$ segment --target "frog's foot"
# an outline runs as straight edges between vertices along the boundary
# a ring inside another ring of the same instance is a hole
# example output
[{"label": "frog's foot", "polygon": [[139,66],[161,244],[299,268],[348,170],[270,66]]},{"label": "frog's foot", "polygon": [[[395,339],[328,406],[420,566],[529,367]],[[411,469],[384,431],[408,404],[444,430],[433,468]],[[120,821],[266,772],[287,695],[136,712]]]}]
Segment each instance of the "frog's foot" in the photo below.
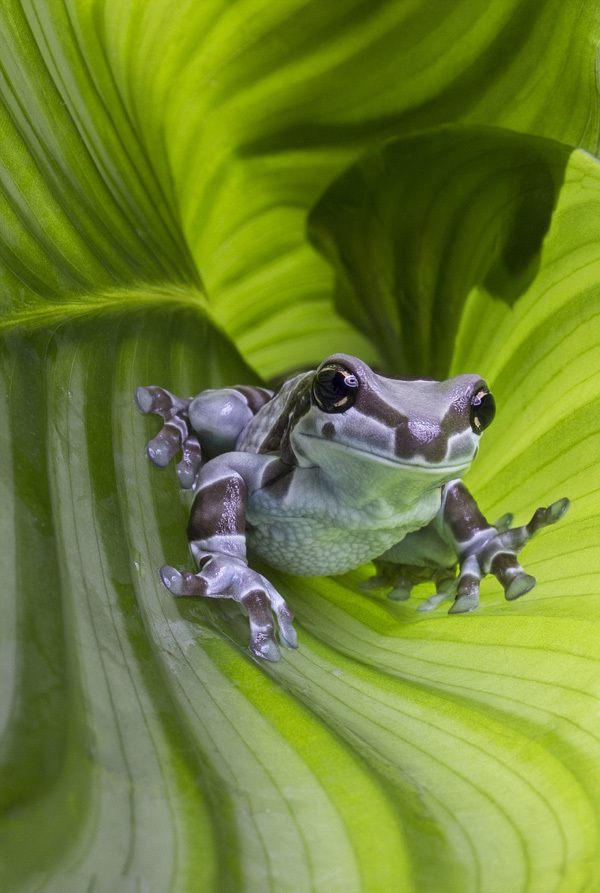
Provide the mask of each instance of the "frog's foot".
[{"label": "frog's foot", "polygon": [[385,579],[379,574],[375,574],[358,584],[359,588],[364,591],[370,591],[386,587],[388,585]]},{"label": "frog's foot", "polygon": [[478,562],[476,555],[471,555],[463,561],[460,568],[460,572],[455,582],[455,600],[448,613],[452,614],[459,613],[467,613],[476,609],[479,605],[480,587],[480,581],[485,575],[482,571]]},{"label": "frog's foot", "polygon": [[458,577],[454,578],[447,578],[436,583],[436,593],[423,602],[418,606],[417,611],[421,613],[427,613],[437,608],[442,602],[455,599],[458,585]]},{"label": "frog's foot", "polygon": [[390,600],[397,601],[404,601],[410,598],[412,588],[414,584],[407,578],[400,574],[391,579],[381,574],[376,574],[359,584],[359,588],[365,591],[369,591],[377,589],[388,589],[392,587],[387,596]]},{"label": "frog's foot", "polygon": [[547,508],[543,507],[538,508],[528,524],[521,527],[499,531],[499,535],[494,541],[502,545],[505,551],[517,554],[535,534],[545,527],[556,523],[563,518],[571,504],[566,497],[557,501]]},{"label": "frog's foot", "polygon": [[406,576],[399,574],[393,581],[393,587],[387,594],[387,598],[393,601],[405,601],[410,598],[414,582]]},{"label": "frog's foot", "polygon": [[163,418],[164,424],[157,436],[148,442],[146,450],[148,457],[153,464],[162,469],[166,467],[174,456],[181,450],[182,458],[177,467],[178,478],[183,489],[192,489],[195,483],[202,463],[201,447],[198,439],[191,429],[188,416],[189,399],[179,398],[162,388],[154,386],[138,387],[135,396],[135,402],[138,409],[145,414],[152,413],[159,415]]},{"label": "frog's foot", "polygon": [[249,647],[256,656],[274,662],[279,661],[281,656],[275,637],[274,612],[277,618],[281,643],[291,648],[297,648],[297,636],[293,624],[293,614],[282,597],[263,576],[252,570],[239,560],[214,557],[204,563],[201,571],[196,574],[178,570],[166,564],[160,570],[160,576],[164,586],[175,596],[196,596],[214,598],[232,598],[246,607],[251,633]]},{"label": "frog's foot", "polygon": [[549,506],[538,508],[528,524],[515,528],[509,528],[503,525],[490,537],[467,553],[468,557],[462,562],[457,584],[456,601],[450,609],[450,613],[461,613],[474,610],[479,605],[479,588],[480,580],[489,573],[494,574],[505,590],[505,598],[512,601],[524,595],[536,585],[536,578],[527,573],[517,560],[517,555],[532,537],[542,529],[559,521],[566,513],[570,504],[568,499],[564,498]]},{"label": "frog's foot", "polygon": [[359,588],[366,591],[378,589],[388,589],[387,597],[393,601],[404,601],[410,598],[412,588],[416,582],[401,566],[379,558],[374,561],[376,573],[366,580],[359,584]]}]

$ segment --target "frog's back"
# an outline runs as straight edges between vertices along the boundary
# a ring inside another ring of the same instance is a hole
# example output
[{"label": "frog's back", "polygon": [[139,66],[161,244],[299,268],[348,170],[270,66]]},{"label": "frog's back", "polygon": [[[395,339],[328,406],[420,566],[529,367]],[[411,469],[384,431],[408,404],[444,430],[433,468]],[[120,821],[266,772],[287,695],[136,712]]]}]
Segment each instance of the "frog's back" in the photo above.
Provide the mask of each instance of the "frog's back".
[{"label": "frog's back", "polygon": [[296,420],[309,406],[308,386],[313,373],[302,373],[286,381],[274,395],[256,414],[245,427],[238,438],[236,446],[238,451],[260,454],[282,451],[286,455],[289,451],[289,432]]}]

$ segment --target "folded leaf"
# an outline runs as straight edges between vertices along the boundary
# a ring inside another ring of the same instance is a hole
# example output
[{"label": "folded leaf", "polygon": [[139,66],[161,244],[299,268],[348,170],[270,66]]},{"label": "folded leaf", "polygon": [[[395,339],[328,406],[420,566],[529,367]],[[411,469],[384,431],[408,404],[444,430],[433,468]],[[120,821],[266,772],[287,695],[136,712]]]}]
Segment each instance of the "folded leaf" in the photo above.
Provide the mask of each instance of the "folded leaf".
[{"label": "folded leaf", "polygon": [[[333,4],[291,0],[175,4],[169,0],[7,0],[0,9],[0,157],[1,446],[0,801],[0,889],[79,892],[83,889],[262,890],[575,891],[597,889],[600,816],[598,585],[598,354],[597,163],[582,153],[492,130],[486,137],[504,158],[492,166],[475,131],[466,157],[493,179],[480,181],[464,216],[452,201],[461,171],[437,184],[439,211],[450,215],[428,252],[426,276],[451,272],[434,312],[445,334],[424,326],[418,340],[429,365],[482,372],[491,382],[500,407],[468,482],[490,516],[515,508],[522,520],[539,504],[566,494],[574,503],[566,520],[531,543],[523,559],[540,581],[523,602],[506,606],[488,580],[479,612],[467,618],[417,614],[415,601],[395,606],[356,590],[368,569],[331,581],[287,578],[268,570],[299,618],[300,649],[276,666],[257,665],[247,650],[248,622],[227,604],[172,599],[159,584],[157,569],[165,562],[192,567],[184,536],[188,506],[171,468],[162,474],[148,463],[143,450],[157,423],[136,413],[131,396],[137,385],[156,383],[186,395],[207,387],[255,380],[255,373],[280,376],[340,348],[375,360],[378,348],[333,310],[332,269],[305,239],[306,214],[336,177],[384,139],[450,123],[493,125],[596,150],[598,9],[592,4],[494,2]],[[406,339],[391,301],[373,333],[380,342],[387,328]],[[439,145],[459,152],[459,131],[438,130]],[[495,241],[479,229],[485,194]],[[432,144],[422,186],[441,169]],[[364,279],[381,272],[375,244]],[[457,261],[438,256],[450,244]]]},{"label": "folded leaf", "polygon": [[305,240],[305,216],[325,188],[366,148],[387,137],[456,121],[498,125],[597,150],[599,127],[596,73],[600,15],[595,4],[574,5],[554,0],[525,5],[517,0],[494,0],[481,8],[467,0],[435,5],[419,0],[402,4],[389,0],[367,5],[348,0],[331,5],[299,0],[172,4],[171,0],[108,0],[56,2],[8,0],[0,11],[3,75],[0,80],[3,172],[0,176],[1,301],[11,311],[28,305],[33,295],[81,293],[162,281],[200,285],[217,319],[260,373],[269,377],[318,360],[342,345],[370,360],[376,356],[367,339],[331,313],[331,272]]},{"label": "folded leaf", "polygon": [[531,284],[538,271],[543,243],[560,193],[571,150],[562,144],[491,128],[458,127],[442,129],[391,142],[364,157],[341,176],[326,192],[309,216],[309,232],[313,240],[333,264],[337,273],[336,305],[340,313],[350,319],[379,346],[381,365],[393,372],[444,377],[447,373],[465,301],[474,289],[482,289],[511,306]]}]

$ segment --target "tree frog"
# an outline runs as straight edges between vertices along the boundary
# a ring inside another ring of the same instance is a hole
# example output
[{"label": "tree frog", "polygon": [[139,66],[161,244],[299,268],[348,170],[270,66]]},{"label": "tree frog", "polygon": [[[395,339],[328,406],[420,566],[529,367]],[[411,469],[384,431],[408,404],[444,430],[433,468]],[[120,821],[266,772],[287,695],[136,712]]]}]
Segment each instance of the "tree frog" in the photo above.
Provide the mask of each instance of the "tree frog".
[{"label": "tree frog", "polygon": [[437,592],[419,607],[428,611],[444,599],[454,599],[450,613],[470,612],[478,606],[480,579],[492,572],[500,582],[509,601],[524,595],[537,582],[519,565],[516,555],[536,532],[563,517],[570,503],[566,497],[536,511],[528,525],[511,529],[512,515],[489,524],[461,479],[478,453],[480,438],[495,416],[495,401],[485,381],[475,374],[462,374],[444,381],[382,376],[357,358],[341,353],[327,357],[317,370],[298,374],[283,383],[275,393],[262,387],[238,386],[205,390],[192,399],[178,398],[159,386],[139,387],[134,398],[140,411],[161,416],[165,424],[147,446],[148,458],[161,469],[181,450],[177,471],[181,487],[195,491],[187,533],[197,573],[164,565],[158,573],[171,595],[235,599],[247,609],[251,652],[272,662],[281,659],[273,622],[276,617],[281,645],[297,648],[293,616],[284,599],[267,578],[248,566],[248,556],[256,555],[275,568],[298,575],[338,575],[373,559],[377,571],[367,587],[387,586],[390,599],[405,600],[417,582],[432,580]]}]

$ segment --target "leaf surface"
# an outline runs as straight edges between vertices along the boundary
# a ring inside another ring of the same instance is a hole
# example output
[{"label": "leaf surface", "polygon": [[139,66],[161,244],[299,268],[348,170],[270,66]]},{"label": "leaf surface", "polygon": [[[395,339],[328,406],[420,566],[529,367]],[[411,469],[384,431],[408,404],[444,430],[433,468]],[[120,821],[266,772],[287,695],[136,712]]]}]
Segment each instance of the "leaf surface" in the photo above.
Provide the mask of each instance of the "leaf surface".
[{"label": "leaf surface", "polygon": [[[570,146],[596,151],[598,12],[594,4],[493,2],[480,9],[466,0],[441,4],[378,2],[197,3],[22,0],[0,8],[2,131],[0,190],[1,411],[0,562],[2,581],[0,640],[1,889],[66,893],[83,889],[248,890],[583,891],[598,888],[600,727],[596,706],[600,680],[597,516],[599,495],[598,161]],[[189,506],[171,470],[161,473],[147,462],[143,450],[157,423],[136,413],[131,395],[138,384],[159,384],[181,394],[305,368],[337,348],[392,365],[388,344],[403,344],[407,365],[482,373],[493,387],[500,409],[467,482],[491,519],[511,509],[524,522],[537,506],[567,494],[574,504],[565,521],[536,538],[523,557],[539,586],[521,602],[507,605],[494,582],[485,581],[480,611],[465,618],[416,613],[425,590],[403,606],[357,591],[369,568],[335,579],[294,578],[269,572],[296,614],[301,648],[274,667],[254,661],[247,650],[248,621],[229,604],[171,600],[155,572],[165,562],[191,567],[184,535]],[[360,242],[376,201],[411,194],[412,224],[389,207],[382,222],[402,230],[420,260],[407,273],[427,285],[416,319],[425,321],[409,345],[392,287],[372,329],[366,284],[388,268],[378,252],[351,252],[354,326],[333,310],[333,270],[305,238],[306,215],[326,189],[338,189],[355,171],[365,192],[357,227],[343,234]],[[396,140],[378,169],[356,159],[391,136]],[[438,197],[436,230],[413,200]],[[520,265],[518,247],[532,220],[535,236]]]}]

